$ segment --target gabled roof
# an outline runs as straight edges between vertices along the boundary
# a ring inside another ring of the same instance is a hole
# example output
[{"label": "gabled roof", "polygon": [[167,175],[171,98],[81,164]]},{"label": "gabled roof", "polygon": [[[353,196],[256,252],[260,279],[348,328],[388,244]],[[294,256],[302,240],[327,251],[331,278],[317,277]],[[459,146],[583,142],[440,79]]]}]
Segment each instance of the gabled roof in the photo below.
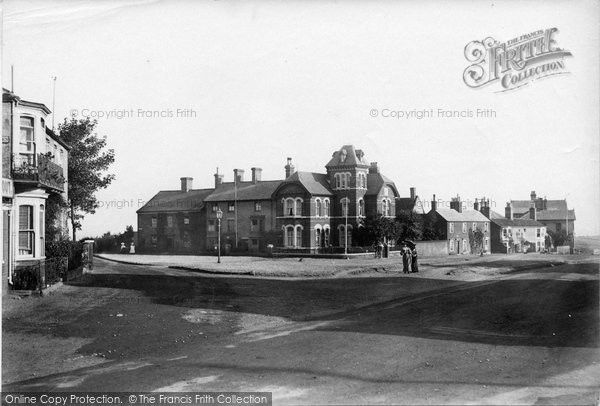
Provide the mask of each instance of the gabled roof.
[{"label": "gabled roof", "polygon": [[282,182],[280,179],[275,181],[261,181],[254,183],[250,181],[246,182],[238,182],[237,185],[233,182],[225,182],[218,186],[205,200],[207,202],[232,201],[236,200],[238,201],[267,200],[271,199],[274,192]]},{"label": "gabled roof", "polygon": [[512,219],[502,218],[498,218],[490,220],[496,224],[502,227],[546,227],[542,223],[528,218],[518,218],[511,220]]},{"label": "gabled roof", "polygon": [[394,191],[396,195],[400,195],[399,194],[395,185],[394,182],[382,174],[380,173],[368,173],[367,178],[367,190],[366,195],[378,195],[380,191],[384,185],[390,186]]},{"label": "gabled roof", "polygon": [[494,211],[490,210],[490,220],[498,219],[502,219],[506,217]]},{"label": "gabled roof", "polygon": [[[542,210],[536,212],[536,219],[544,221],[550,221],[554,220],[559,221],[566,221],[568,216],[568,221],[576,220],[575,211],[573,210],[568,210],[564,209],[562,210]],[[529,218],[529,212],[519,217],[521,219],[525,218]]]},{"label": "gabled roof", "polygon": [[211,193],[213,189],[199,189],[186,192],[180,190],[172,191],[160,191],[142,207],[136,211],[139,213],[151,213],[170,212],[193,211],[200,210],[203,206],[205,198]]},{"label": "gabled roof", "polygon": [[408,197],[404,198],[398,198],[396,202],[396,210],[407,210],[414,211],[418,213],[424,214],[424,209],[422,204],[418,196],[415,196],[415,198]]},{"label": "gabled roof", "polygon": [[326,168],[332,167],[345,166],[369,166],[369,165],[363,151],[359,149],[355,149],[353,145],[345,145],[339,150],[333,153],[332,157],[328,163],[327,162]]},{"label": "gabled roof", "polygon": [[472,222],[486,222],[490,220],[478,211],[472,210],[464,210],[460,213],[453,209],[441,208],[436,210],[439,215],[447,221]]},{"label": "gabled roof", "polygon": [[282,182],[281,186],[292,183],[296,183],[302,185],[311,195],[325,195],[329,196],[333,195],[328,180],[328,175],[319,173],[307,172],[295,172]]}]

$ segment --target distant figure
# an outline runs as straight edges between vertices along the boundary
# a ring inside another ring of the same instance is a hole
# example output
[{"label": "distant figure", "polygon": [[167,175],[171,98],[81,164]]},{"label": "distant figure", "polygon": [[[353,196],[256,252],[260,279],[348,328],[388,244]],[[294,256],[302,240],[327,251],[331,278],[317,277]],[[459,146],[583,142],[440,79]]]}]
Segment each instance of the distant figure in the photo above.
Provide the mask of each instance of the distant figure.
[{"label": "distant figure", "polygon": [[412,272],[419,272],[418,269],[418,255],[416,247],[412,250]]},{"label": "distant figure", "polygon": [[412,258],[412,253],[410,249],[406,246],[404,246],[402,255],[403,263],[403,273],[409,273],[411,272]]},{"label": "distant figure", "polygon": [[124,242],[122,242],[120,246],[120,253],[122,254],[126,253],[126,246]]},{"label": "distant figure", "polygon": [[130,245],[129,253],[131,254],[135,254],[135,246],[133,242]]}]

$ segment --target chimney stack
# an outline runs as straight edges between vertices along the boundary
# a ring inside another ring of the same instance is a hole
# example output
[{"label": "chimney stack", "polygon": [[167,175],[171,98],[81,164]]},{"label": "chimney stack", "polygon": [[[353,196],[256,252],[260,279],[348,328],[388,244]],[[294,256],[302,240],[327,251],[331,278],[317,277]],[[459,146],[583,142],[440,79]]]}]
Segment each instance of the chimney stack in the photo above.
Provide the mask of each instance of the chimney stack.
[{"label": "chimney stack", "polygon": [[473,208],[475,211],[479,211],[479,203],[477,198],[476,197]]},{"label": "chimney stack", "polygon": [[242,169],[234,169],[234,179],[236,183],[240,183],[243,182],[244,174],[245,171]]},{"label": "chimney stack", "polygon": [[460,213],[462,213],[462,203],[458,194],[457,197],[453,197],[451,200],[450,204],[450,208],[455,210]]},{"label": "chimney stack", "polygon": [[431,202],[431,211],[435,212],[437,209],[437,205],[436,196],[437,195],[433,194],[433,198]]},{"label": "chimney stack", "polygon": [[531,191],[530,198],[531,196],[531,201],[535,201],[536,199],[536,193],[535,191]]},{"label": "chimney stack", "polygon": [[410,190],[410,195],[411,199],[413,199],[414,200],[416,196],[416,189],[415,187],[411,187]]},{"label": "chimney stack", "polygon": [[187,192],[191,190],[192,188],[192,184],[193,178],[191,177],[181,177],[181,191],[183,192]]},{"label": "chimney stack", "polygon": [[223,183],[224,174],[219,174],[219,169],[217,166],[216,170],[216,172],[214,175],[215,181],[214,185],[215,189],[220,185]]},{"label": "chimney stack", "polygon": [[295,168],[293,164],[292,163],[292,158],[290,157],[287,158],[287,163],[285,167],[285,177],[286,179],[292,175],[295,171]]},{"label": "chimney stack", "polygon": [[490,219],[490,215],[489,198],[488,200],[482,199],[481,208],[481,212],[486,218]]},{"label": "chimney stack", "polygon": [[529,210],[529,216],[531,220],[537,220],[537,214],[535,204],[533,201]]},{"label": "chimney stack", "polygon": [[513,220],[513,215],[512,206],[510,202],[507,202],[507,204],[505,208],[505,218],[512,220]]},{"label": "chimney stack", "polygon": [[252,183],[255,184],[261,181],[262,170],[261,168],[253,167],[252,169],[251,167],[252,175]]},{"label": "chimney stack", "polygon": [[370,165],[369,169],[369,173],[375,174],[379,173],[379,169],[378,164],[377,162],[371,162]]}]

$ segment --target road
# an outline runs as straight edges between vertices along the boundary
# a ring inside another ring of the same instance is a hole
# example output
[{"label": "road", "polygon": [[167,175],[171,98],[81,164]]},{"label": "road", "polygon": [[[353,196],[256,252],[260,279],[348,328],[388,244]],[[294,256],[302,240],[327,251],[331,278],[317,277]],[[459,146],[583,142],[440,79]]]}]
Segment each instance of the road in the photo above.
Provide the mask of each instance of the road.
[{"label": "road", "polygon": [[73,285],[59,287],[46,297],[4,301],[3,319],[3,390],[62,391],[272,391],[275,404],[469,404],[588,404],[597,402],[600,378],[598,263],[568,264],[513,273],[500,278],[465,282],[399,275],[304,280],[211,276],[165,268],[119,264],[98,260],[95,271]]}]

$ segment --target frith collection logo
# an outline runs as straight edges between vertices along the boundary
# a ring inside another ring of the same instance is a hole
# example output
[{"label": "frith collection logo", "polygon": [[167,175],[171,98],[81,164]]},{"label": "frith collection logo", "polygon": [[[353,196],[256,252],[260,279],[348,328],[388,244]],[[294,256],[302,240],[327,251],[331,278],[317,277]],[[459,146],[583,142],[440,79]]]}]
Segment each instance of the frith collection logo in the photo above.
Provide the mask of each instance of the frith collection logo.
[{"label": "frith collection logo", "polygon": [[559,29],[550,28],[523,35],[502,43],[489,37],[481,41],[473,41],[467,44],[464,51],[466,59],[473,64],[466,68],[463,74],[463,78],[466,85],[473,88],[477,88],[497,82],[502,86],[498,93],[517,89],[534,81],[548,76],[566,74],[564,57],[572,56],[569,51],[559,48],[554,38]]}]

